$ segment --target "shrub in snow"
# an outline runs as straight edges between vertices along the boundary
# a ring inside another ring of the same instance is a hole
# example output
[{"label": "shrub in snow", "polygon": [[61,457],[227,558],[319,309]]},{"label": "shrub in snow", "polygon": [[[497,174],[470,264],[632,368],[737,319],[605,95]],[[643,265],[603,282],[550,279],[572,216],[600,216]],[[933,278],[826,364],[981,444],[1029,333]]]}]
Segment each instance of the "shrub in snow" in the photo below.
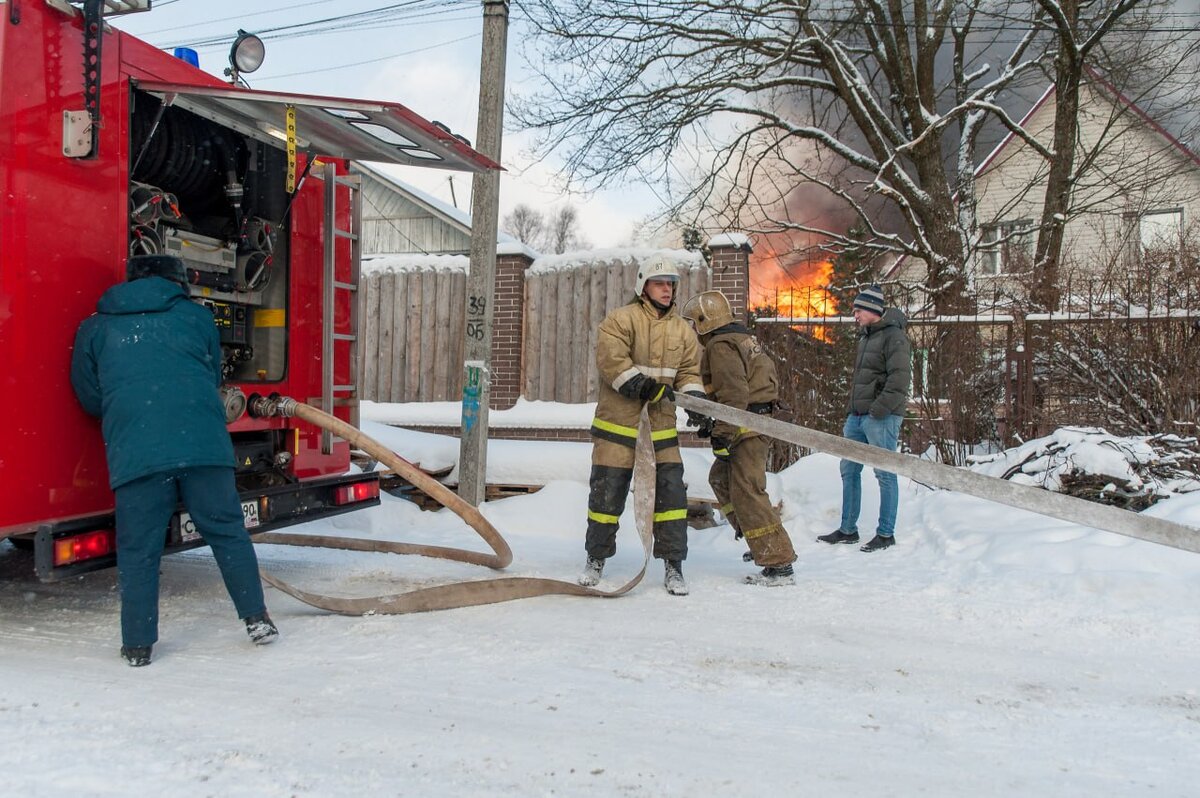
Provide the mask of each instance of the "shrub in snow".
[{"label": "shrub in snow", "polygon": [[1117,437],[1100,428],[1062,427],[1050,435],[995,454],[969,457],[969,468],[977,472],[1090,500],[1136,510],[1144,509],[1160,499],[1200,489],[1200,449],[1196,438],[1165,435]]}]

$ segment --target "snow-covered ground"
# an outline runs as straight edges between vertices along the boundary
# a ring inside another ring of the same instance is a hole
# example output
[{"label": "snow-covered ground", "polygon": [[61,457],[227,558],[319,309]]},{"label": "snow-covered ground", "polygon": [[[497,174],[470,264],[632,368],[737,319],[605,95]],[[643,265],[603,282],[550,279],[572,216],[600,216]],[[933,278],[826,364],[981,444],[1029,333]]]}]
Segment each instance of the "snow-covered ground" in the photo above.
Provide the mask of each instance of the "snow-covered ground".
[{"label": "snow-covered ground", "polygon": [[[115,574],[108,571],[56,586],[36,583],[29,555],[0,543],[0,793],[15,796],[511,796],[1013,795],[1028,796],[1195,795],[1200,781],[1200,556],[1100,532],[959,495],[928,490],[903,480],[897,547],[875,554],[817,543],[813,537],[836,527],[841,493],[835,459],[815,454],[769,480],[799,553],[795,588],[743,586],[742,545],[726,526],[691,531],[687,598],[666,595],[658,563],[632,595],[612,600],[552,597],[430,614],[351,618],[325,615],[270,590],[267,601],[283,635],[275,646],[253,648],[235,618],[207,549],[168,557],[163,566],[161,639],[150,667],[132,670],[119,659]],[[588,445],[494,441],[488,450],[491,480],[548,483],[539,493],[487,503],[482,510],[513,546],[511,574],[574,578],[582,564]],[[263,565],[303,588],[360,596],[493,575],[485,570],[438,560],[259,546]],[[458,518],[385,496],[380,508],[310,525],[310,530],[484,548]],[[366,424],[367,431],[429,469],[457,459],[457,440]],[[641,563],[630,511],[605,584],[622,584]],[[1200,527],[1199,492],[1161,501],[1148,512]],[[686,464],[691,496],[707,496],[707,452],[688,451]],[[865,473],[864,533],[874,524],[877,493]]]}]

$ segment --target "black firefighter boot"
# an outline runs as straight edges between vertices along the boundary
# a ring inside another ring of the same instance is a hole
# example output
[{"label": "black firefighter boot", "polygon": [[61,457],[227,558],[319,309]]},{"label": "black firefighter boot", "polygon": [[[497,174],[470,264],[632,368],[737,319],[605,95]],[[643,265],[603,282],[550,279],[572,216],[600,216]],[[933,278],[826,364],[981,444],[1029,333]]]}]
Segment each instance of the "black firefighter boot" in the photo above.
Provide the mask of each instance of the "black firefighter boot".
[{"label": "black firefighter boot", "polygon": [[603,558],[595,558],[588,555],[584,570],[577,579],[577,583],[582,586],[589,587],[598,585],[601,580],[605,561]]},{"label": "black firefighter boot", "polygon": [[688,595],[689,590],[682,573],[682,560],[665,560],[665,567],[664,586],[669,594],[677,596],[683,596]]},{"label": "black firefighter boot", "polygon": [[791,564],[776,566],[766,566],[758,573],[747,576],[743,579],[746,584],[765,586],[786,586],[795,584],[794,570]]}]

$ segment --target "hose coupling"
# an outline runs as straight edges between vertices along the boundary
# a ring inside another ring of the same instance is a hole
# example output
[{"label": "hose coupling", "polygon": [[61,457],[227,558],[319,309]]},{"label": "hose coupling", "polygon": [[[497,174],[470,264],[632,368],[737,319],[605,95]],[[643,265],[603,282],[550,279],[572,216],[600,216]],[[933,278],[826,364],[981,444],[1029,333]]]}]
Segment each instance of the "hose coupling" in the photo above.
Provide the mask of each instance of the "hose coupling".
[{"label": "hose coupling", "polygon": [[295,416],[299,403],[294,399],[290,397],[280,397],[276,396],[277,411],[280,416],[285,417],[291,417]]}]

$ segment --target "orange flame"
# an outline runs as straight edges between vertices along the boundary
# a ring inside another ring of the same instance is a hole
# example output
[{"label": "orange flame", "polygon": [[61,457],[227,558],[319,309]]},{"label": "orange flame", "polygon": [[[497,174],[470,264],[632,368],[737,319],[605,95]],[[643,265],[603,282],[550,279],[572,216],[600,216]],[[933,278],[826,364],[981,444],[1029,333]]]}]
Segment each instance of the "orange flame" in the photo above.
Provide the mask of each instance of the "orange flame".
[{"label": "orange flame", "polygon": [[[751,306],[757,308],[768,308],[777,318],[795,318],[829,316],[837,316],[836,299],[827,289],[833,273],[833,264],[828,261],[810,261],[799,266],[784,267],[779,258],[760,258],[756,264],[755,278],[751,282]],[[797,325],[795,329],[806,331],[822,341],[829,342],[833,339],[826,326],[812,325]]]}]

